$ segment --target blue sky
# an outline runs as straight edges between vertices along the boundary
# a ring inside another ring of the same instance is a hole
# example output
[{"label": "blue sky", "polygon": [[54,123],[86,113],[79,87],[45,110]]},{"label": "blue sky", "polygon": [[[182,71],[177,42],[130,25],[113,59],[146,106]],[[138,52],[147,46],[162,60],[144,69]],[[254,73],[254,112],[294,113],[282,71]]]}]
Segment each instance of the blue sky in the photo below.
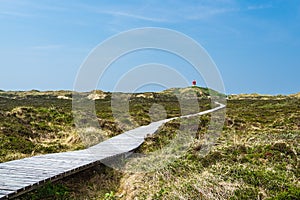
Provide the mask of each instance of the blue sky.
[{"label": "blue sky", "polygon": [[[286,94],[300,92],[300,0],[251,0],[247,1],[229,0],[154,0],[150,1],[146,0],[48,0],[0,0],[0,89],[7,90],[28,90],[32,89],[47,90],[72,89],[79,67],[92,49],[107,38],[126,30],[143,27],[159,27],[171,29],[181,32],[194,39],[204,47],[217,65],[222,76],[227,93],[245,93]],[[147,56],[147,52],[139,52],[134,56],[126,58],[115,64],[115,72],[123,73],[117,70],[122,65],[126,65],[141,64],[149,62],[165,62],[169,65],[178,68],[187,64],[182,61],[178,61],[171,55],[155,52],[148,52],[151,57]],[[109,75],[104,84],[99,85],[99,89],[110,90],[114,87]],[[199,78],[191,71],[185,75],[189,81]],[[200,79],[198,84],[204,84]],[[147,87],[151,91],[151,86]],[[140,58],[139,62],[135,61]]]}]

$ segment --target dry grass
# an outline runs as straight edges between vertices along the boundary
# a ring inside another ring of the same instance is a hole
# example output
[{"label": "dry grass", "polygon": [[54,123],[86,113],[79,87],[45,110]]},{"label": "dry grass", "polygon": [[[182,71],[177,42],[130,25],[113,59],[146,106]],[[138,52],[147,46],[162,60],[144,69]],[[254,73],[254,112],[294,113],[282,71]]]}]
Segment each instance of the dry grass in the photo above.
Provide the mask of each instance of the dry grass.
[{"label": "dry grass", "polygon": [[[44,191],[55,186],[49,198],[54,199],[193,199],[275,199],[300,199],[300,168],[299,159],[300,149],[299,145],[300,139],[300,100],[296,98],[280,96],[243,95],[245,96],[230,98],[227,105],[225,124],[221,135],[207,155],[198,154],[203,147],[203,136],[206,132],[210,115],[170,122],[160,129],[154,136],[147,138],[145,144],[138,149],[139,153],[148,153],[157,151],[167,146],[179,134],[183,134],[187,131],[196,131],[194,138],[187,150],[177,158],[166,163],[160,169],[144,173],[120,172],[102,166],[84,172],[40,189],[24,197],[28,199],[35,197],[39,199],[47,199]],[[149,110],[153,104],[153,99],[140,96],[131,101],[131,114],[133,121],[129,121],[129,126],[123,128],[130,128],[130,124],[135,126],[150,123]],[[106,101],[98,101],[99,105],[98,110],[99,121],[102,127],[113,130],[116,134],[123,130],[112,119],[111,111]],[[170,101],[163,101],[171,97],[164,96],[159,104],[167,108],[165,114],[169,117],[180,114],[177,103]],[[75,137],[66,135],[58,137],[63,141],[74,140],[75,145],[77,141]],[[187,129],[179,132],[179,123],[183,123]],[[189,125],[195,122],[200,122],[200,128]],[[121,118],[119,123],[127,124],[125,120]],[[113,133],[108,131],[106,136],[110,137]],[[96,132],[92,130],[85,130],[89,133]],[[138,117],[139,121],[133,124]],[[17,157],[23,154],[16,154]]]}]

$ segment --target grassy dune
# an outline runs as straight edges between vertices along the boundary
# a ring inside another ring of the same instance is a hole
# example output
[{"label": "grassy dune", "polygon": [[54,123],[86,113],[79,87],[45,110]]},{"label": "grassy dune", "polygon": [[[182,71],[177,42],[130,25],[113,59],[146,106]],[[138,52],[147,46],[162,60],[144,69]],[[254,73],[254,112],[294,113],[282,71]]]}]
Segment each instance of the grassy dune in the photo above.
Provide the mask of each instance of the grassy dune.
[{"label": "grassy dune", "polygon": [[[169,122],[158,130],[156,134],[147,138],[145,143],[136,151],[143,153],[155,152],[167,146],[177,135],[191,131],[195,132],[193,141],[184,154],[168,163],[160,170],[144,173],[122,172],[103,166],[93,168],[41,188],[21,197],[21,199],[300,199],[300,166],[299,161],[300,145],[300,99],[295,96],[231,95],[227,103],[225,124],[222,133],[207,155],[199,154],[204,147],[203,138],[206,133],[210,119],[210,115],[177,120]],[[60,96],[69,96],[68,92],[57,94],[42,94],[36,95],[27,95],[0,93],[0,111],[1,162],[22,157],[45,153],[82,149],[85,145],[77,134],[72,120],[70,99],[56,98]],[[110,93],[101,94],[95,101],[99,124],[108,137],[121,133],[123,130],[150,123],[153,116],[149,110],[161,110],[160,104],[167,110],[156,118],[178,116],[182,113],[176,97],[168,91],[161,93],[134,94],[130,99],[130,123],[123,119],[115,120],[110,107]],[[200,94],[198,88],[193,88],[198,91],[200,110],[205,110],[210,108],[209,100],[204,90]],[[192,108],[185,106],[186,113],[193,112]],[[120,126],[123,120],[127,127]],[[182,90],[175,89],[179,94]],[[184,128],[179,129],[181,123]],[[199,127],[195,126],[199,122]]]},{"label": "grassy dune", "polygon": [[[124,199],[129,199],[136,196],[141,197],[148,197],[152,199],[300,199],[300,187],[299,180],[300,170],[299,166],[300,118],[299,99],[292,99],[288,98],[280,100],[271,97],[267,100],[250,99],[228,101],[226,122],[221,136],[208,154],[204,156],[199,155],[202,143],[201,137],[206,130],[206,123],[198,130],[195,141],[190,147],[189,151],[180,158],[157,172],[142,174],[125,174],[123,179],[135,180],[116,192]],[[175,122],[171,122],[164,127],[154,136],[147,139],[146,143],[142,145],[141,151],[146,152],[159,149],[161,143],[168,144],[167,134],[170,138],[176,129]],[[200,120],[208,122],[206,116],[201,116]],[[192,120],[199,121],[198,117],[190,120],[187,124]]]},{"label": "grassy dune", "polygon": [[[0,91],[0,162],[3,162],[35,155],[81,149],[91,145],[86,141],[81,140],[73,122],[72,107],[72,92],[68,91],[50,91],[42,92],[35,90],[30,91],[18,92],[11,91],[11,92]],[[138,126],[149,124],[152,120],[159,120],[160,117],[172,117],[181,115],[181,113],[193,113],[194,106],[190,106],[188,100],[184,101],[186,105],[180,105],[176,96],[168,93],[129,94],[115,94],[113,96],[121,99],[120,105],[115,106],[115,111],[122,114],[115,117],[111,107],[111,100],[112,94],[99,91],[94,91],[91,93],[82,93],[82,98],[86,101],[95,103],[97,119],[102,130],[95,133],[101,132],[101,134],[107,138],[111,137]],[[208,100],[205,95],[202,95],[200,109],[205,110],[210,106]],[[166,108],[165,116],[152,116],[150,110],[155,113],[162,108]],[[121,104],[124,102],[123,98],[129,98],[129,110],[124,110]],[[90,136],[86,134],[84,139]],[[155,117],[158,119],[151,119],[151,117]],[[153,106],[155,102],[157,106]]]}]

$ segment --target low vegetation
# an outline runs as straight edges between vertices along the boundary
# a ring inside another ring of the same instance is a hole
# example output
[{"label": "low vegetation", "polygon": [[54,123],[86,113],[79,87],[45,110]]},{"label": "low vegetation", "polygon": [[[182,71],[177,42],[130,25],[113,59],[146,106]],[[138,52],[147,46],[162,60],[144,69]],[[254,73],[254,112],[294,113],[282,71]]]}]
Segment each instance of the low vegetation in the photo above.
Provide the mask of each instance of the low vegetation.
[{"label": "low vegetation", "polygon": [[[222,134],[207,156],[198,153],[202,146],[202,136],[206,132],[207,122],[207,116],[202,116],[198,119],[189,119],[188,123],[192,120],[200,120],[206,123],[198,129],[196,139],[187,152],[178,159],[156,172],[141,174],[125,174],[123,179],[136,180],[118,192],[120,199],[129,199],[133,197],[147,197],[151,199],[300,199],[299,177],[300,173],[299,157],[300,127],[300,100],[288,98],[277,100],[271,97],[267,100],[236,100],[228,101],[226,121]],[[157,134],[149,138],[139,149],[143,152],[156,150],[168,143],[168,139],[179,129],[172,122],[161,128]],[[133,190],[129,188],[138,188]]]},{"label": "low vegetation", "polygon": [[[149,136],[137,152],[147,154],[167,147],[177,135],[193,132],[193,139],[186,150],[180,156],[165,164],[159,170],[147,172],[124,172],[115,170],[102,165],[61,180],[51,184],[47,184],[39,189],[23,196],[19,199],[275,199],[300,199],[300,164],[299,160],[300,148],[300,99],[292,96],[231,95],[227,103],[225,124],[220,136],[207,154],[200,153],[204,147],[203,138],[207,131],[210,120],[210,115],[170,121],[158,130],[155,135]],[[68,91],[60,94],[23,95],[0,92],[0,103],[1,109],[0,118],[1,162],[5,161],[38,154],[72,150],[81,148],[85,146],[75,130],[71,114],[71,99],[57,98],[57,96],[69,96]],[[122,126],[123,118],[115,120],[110,105],[110,92],[95,100],[98,120],[100,125],[109,137],[113,136],[133,127],[150,123],[154,118],[158,120],[165,117],[179,116],[182,112],[176,96],[172,95],[169,91],[161,93],[136,94],[130,97],[129,105],[130,123],[126,122],[127,127]],[[198,91],[200,110],[205,110],[211,107],[207,95],[203,95],[205,91],[199,92],[198,88],[193,88]],[[155,117],[149,110],[155,113],[162,108],[166,110]],[[190,113],[194,110],[185,105],[186,113]]]},{"label": "low vegetation", "polygon": [[[24,92],[0,92],[0,162],[2,162],[42,154],[82,149],[93,144],[81,140],[88,138],[88,134],[80,138],[78,131],[75,127],[72,114],[72,92],[67,91],[43,92],[33,90]],[[129,110],[124,110],[124,106],[119,105],[114,109],[123,115],[121,115],[111,110],[111,93],[105,93],[101,91],[93,91],[93,93],[83,93],[82,98],[86,101],[95,102],[97,120],[102,130],[101,134],[107,138],[111,137],[138,126],[148,124],[152,121],[158,119],[151,119],[151,111],[149,115],[149,110],[158,108],[153,107],[153,102],[165,108],[167,118],[181,115],[183,113],[193,113],[195,106],[190,106],[188,100],[184,101],[185,105],[179,105],[176,95],[161,93],[149,93],[148,97],[143,94],[123,94],[115,95],[115,97],[120,97],[122,104],[124,102],[123,97],[131,99],[128,104]],[[211,106],[208,100],[204,95],[200,104],[200,109],[204,110]],[[83,130],[82,133],[89,132]]]}]

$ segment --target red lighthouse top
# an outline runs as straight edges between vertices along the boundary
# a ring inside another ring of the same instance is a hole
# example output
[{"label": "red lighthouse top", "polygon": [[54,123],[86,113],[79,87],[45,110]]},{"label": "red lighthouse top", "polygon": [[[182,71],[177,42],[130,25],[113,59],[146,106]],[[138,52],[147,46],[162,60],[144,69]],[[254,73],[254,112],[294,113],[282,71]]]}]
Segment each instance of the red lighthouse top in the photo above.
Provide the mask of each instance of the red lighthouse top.
[{"label": "red lighthouse top", "polygon": [[197,85],[196,84],[196,80],[193,80],[192,83],[193,86]]}]

